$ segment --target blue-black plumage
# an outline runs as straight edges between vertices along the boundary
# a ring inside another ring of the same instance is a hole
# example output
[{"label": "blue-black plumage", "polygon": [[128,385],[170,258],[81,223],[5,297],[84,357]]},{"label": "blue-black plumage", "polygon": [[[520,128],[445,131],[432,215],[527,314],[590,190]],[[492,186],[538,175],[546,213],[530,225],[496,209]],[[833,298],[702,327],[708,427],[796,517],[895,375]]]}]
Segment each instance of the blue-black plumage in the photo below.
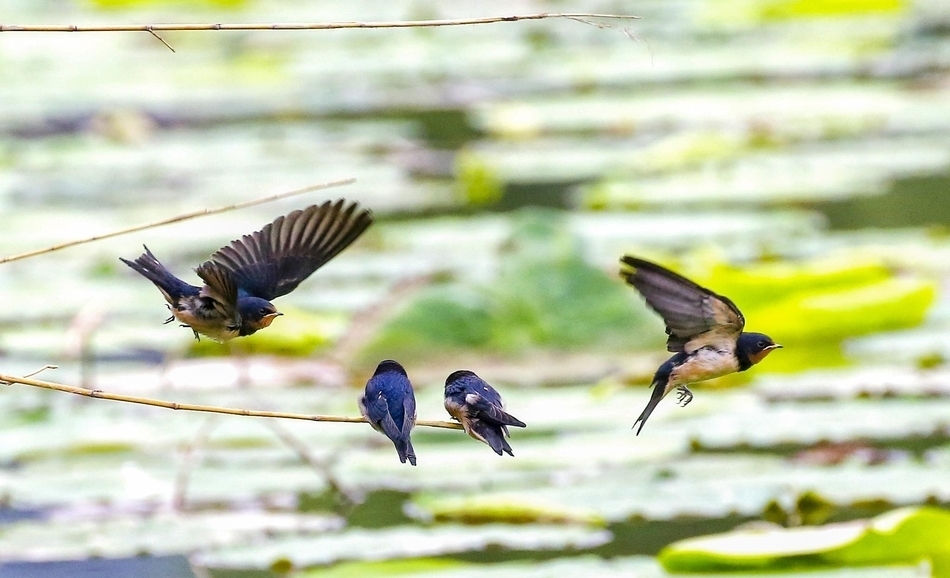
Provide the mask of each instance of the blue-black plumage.
[{"label": "blue-black plumage", "polygon": [[505,438],[509,436],[508,426],[519,427],[526,427],[526,424],[505,411],[503,401],[499,393],[489,384],[477,376],[474,372],[467,370],[458,370],[448,376],[445,383],[444,407],[452,417],[459,421],[468,435],[487,444],[500,456],[504,453],[513,456],[512,448]]},{"label": "blue-black plumage", "polygon": [[394,360],[384,360],[379,363],[374,374],[367,382],[364,393],[358,400],[360,412],[373,428],[387,436],[393,443],[402,464],[408,460],[411,465],[416,466],[416,458],[410,437],[410,433],[416,422],[416,404],[411,383],[403,366]]}]

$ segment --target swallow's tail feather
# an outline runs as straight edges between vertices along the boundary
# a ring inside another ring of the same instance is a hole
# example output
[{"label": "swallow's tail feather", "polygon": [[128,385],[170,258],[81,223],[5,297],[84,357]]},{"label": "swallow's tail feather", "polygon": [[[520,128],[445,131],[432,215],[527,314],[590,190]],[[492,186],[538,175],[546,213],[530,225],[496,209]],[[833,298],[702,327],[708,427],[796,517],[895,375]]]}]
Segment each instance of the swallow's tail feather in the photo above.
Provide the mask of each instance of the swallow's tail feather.
[{"label": "swallow's tail feather", "polygon": [[405,440],[393,440],[398,455],[401,463],[406,463],[407,459],[412,466],[416,466],[417,462],[416,456],[410,439],[406,438]]},{"label": "swallow's tail feather", "polygon": [[174,305],[182,296],[197,296],[200,292],[199,288],[191,285],[176,277],[164,267],[150,251],[146,246],[145,251],[141,256],[132,261],[120,257],[121,261],[156,285],[163,294],[168,302]]},{"label": "swallow's tail feather", "polygon": [[481,432],[485,440],[497,455],[501,456],[503,452],[513,457],[514,455],[511,446],[505,438],[504,434],[501,428],[486,428]]},{"label": "swallow's tail feather", "polygon": [[[636,436],[640,433],[647,420],[664,396],[666,381],[654,381],[653,385],[654,389],[649,402],[635,422],[632,427],[637,429]],[[639,428],[637,428],[637,424],[639,424]]]}]

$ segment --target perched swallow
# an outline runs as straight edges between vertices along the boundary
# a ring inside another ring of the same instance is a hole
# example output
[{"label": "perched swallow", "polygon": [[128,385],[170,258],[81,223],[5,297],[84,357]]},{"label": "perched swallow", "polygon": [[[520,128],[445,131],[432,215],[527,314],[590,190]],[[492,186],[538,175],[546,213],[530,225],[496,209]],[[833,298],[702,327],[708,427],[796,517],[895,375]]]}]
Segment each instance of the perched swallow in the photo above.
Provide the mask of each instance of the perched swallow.
[{"label": "perched swallow", "polygon": [[509,435],[507,426],[526,427],[525,423],[505,412],[500,394],[491,386],[471,371],[461,370],[454,372],[447,377],[445,384],[445,392],[444,407],[451,416],[461,423],[465,432],[473,438],[489,445],[500,457],[504,452],[513,457],[512,449],[505,438]]},{"label": "perched swallow", "polygon": [[282,315],[270,301],[294,290],[301,282],[356,240],[372,223],[372,213],[355,203],[347,204],[341,199],[333,203],[329,201],[282,216],[251,235],[246,235],[215,252],[210,259],[194,269],[204,284],[200,288],[177,278],[164,267],[145,246],[145,253],[133,261],[120,258],[127,265],[154,283],[165,297],[172,315],[165,323],[176,320],[193,330],[197,340],[201,334],[222,342],[241,336],[247,336],[269,326],[276,317]]},{"label": "perched swallow", "polygon": [[409,461],[412,466],[416,466],[416,458],[410,437],[410,433],[416,422],[416,406],[413,389],[405,370],[397,361],[385,360],[379,363],[374,374],[367,382],[364,395],[358,399],[360,412],[373,428],[387,436],[393,442],[401,463]]},{"label": "perched swallow", "polygon": [[621,268],[621,276],[641,293],[648,305],[663,317],[668,335],[667,350],[676,353],[658,368],[652,382],[654,388],[650,401],[634,424],[640,423],[637,435],[656,406],[671,390],[678,389],[678,401],[685,407],[694,397],[686,385],[745,370],[762,361],[772,350],[783,347],[762,333],[743,332],[746,319],[731,300],[715,293],[657,264],[630,256],[623,256],[620,262],[631,269]]}]

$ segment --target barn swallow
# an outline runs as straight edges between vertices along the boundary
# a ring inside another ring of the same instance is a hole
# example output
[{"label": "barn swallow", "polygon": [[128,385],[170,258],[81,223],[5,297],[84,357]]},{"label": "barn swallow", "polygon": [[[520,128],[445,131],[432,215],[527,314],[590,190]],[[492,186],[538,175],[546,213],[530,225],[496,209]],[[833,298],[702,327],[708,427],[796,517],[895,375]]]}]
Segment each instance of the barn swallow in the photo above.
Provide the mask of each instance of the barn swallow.
[{"label": "barn swallow", "polygon": [[348,204],[342,198],[334,203],[328,201],[282,216],[251,235],[246,235],[213,253],[210,260],[200,265],[194,270],[203,282],[203,287],[194,286],[176,277],[164,267],[145,246],[145,253],[133,261],[120,258],[127,265],[154,283],[164,296],[172,315],[165,323],[176,320],[193,330],[196,340],[201,334],[222,342],[241,336],[247,336],[269,326],[280,313],[270,301],[294,290],[301,282],[356,240],[372,223],[372,213],[355,203]]},{"label": "barn swallow", "polygon": [[507,426],[526,427],[525,423],[505,412],[501,396],[495,389],[471,371],[461,370],[452,373],[446,378],[444,407],[451,416],[461,423],[465,432],[473,438],[488,444],[499,457],[505,452],[510,456],[514,455],[511,447],[505,438],[509,435]]},{"label": "barn swallow", "polygon": [[410,437],[410,433],[416,422],[416,405],[412,386],[405,370],[397,361],[385,360],[379,363],[374,374],[367,382],[364,395],[358,399],[360,412],[373,428],[387,436],[393,443],[402,464],[408,460],[412,466],[416,466],[416,458]]},{"label": "barn swallow", "polygon": [[640,423],[637,435],[658,403],[673,390],[678,390],[678,400],[684,407],[694,398],[687,385],[732,373],[745,371],[763,360],[771,351],[781,347],[765,334],[744,332],[745,318],[734,303],[726,297],[717,294],[657,264],[627,255],[621,258],[622,265],[621,276],[641,293],[648,305],[663,317],[668,337],[667,350],[676,353],[659,367],[653,378],[654,389],[649,402],[634,424]]}]

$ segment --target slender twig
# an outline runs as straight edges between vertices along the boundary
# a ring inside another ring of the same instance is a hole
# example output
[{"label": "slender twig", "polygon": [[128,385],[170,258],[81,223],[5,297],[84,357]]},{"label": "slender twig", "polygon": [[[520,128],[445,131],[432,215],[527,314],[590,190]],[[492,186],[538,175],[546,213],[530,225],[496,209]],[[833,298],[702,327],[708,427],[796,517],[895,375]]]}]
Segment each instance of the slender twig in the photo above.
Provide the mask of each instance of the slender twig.
[{"label": "slender twig", "polygon": [[42,249],[34,250],[0,259],[0,265],[10,262],[28,258],[63,249],[144,230],[180,222],[200,217],[212,215],[262,204],[309,192],[351,184],[355,182],[356,178],[348,178],[314,185],[244,202],[211,209],[205,209],[180,215],[166,219],[82,239],[67,242],[55,245]]},{"label": "slender twig", "polygon": [[520,15],[451,19],[377,22],[350,21],[315,23],[256,23],[234,24],[209,23],[189,24],[143,24],[119,25],[0,25],[0,32],[147,32],[152,33],[169,31],[254,30],[320,30],[409,28],[459,26],[548,19],[567,19],[585,22],[589,19],[640,19],[632,15],[586,13],[537,13]]},{"label": "slender twig", "polygon": [[275,421],[263,422],[281,441],[297,454],[298,458],[310,466],[321,477],[340,508],[346,509],[352,507],[355,503],[355,499],[342,485],[333,471],[333,466],[336,461],[336,455],[331,455],[324,459],[319,458],[311,452],[307,444],[292,433],[280,423]]},{"label": "slender twig", "polygon": [[150,27],[146,30],[157,39],[172,52],[176,53],[175,49],[156,32]]},{"label": "slender twig", "polygon": [[214,429],[220,424],[220,418],[212,416],[207,418],[205,422],[199,430],[194,439],[183,447],[181,453],[181,462],[175,480],[172,502],[173,509],[178,512],[184,512],[187,506],[187,491],[192,472],[201,461],[200,453],[206,446]]},{"label": "slender twig", "polygon": [[[263,411],[181,403],[119,394],[112,394],[97,389],[93,390],[27,378],[0,374],[0,383],[11,384],[18,384],[75,394],[87,397],[145,405],[175,410],[201,412],[252,417],[258,417],[341,423],[366,423],[364,417],[333,416]],[[450,429],[462,429],[460,424],[446,421],[416,420],[416,426]]]}]

